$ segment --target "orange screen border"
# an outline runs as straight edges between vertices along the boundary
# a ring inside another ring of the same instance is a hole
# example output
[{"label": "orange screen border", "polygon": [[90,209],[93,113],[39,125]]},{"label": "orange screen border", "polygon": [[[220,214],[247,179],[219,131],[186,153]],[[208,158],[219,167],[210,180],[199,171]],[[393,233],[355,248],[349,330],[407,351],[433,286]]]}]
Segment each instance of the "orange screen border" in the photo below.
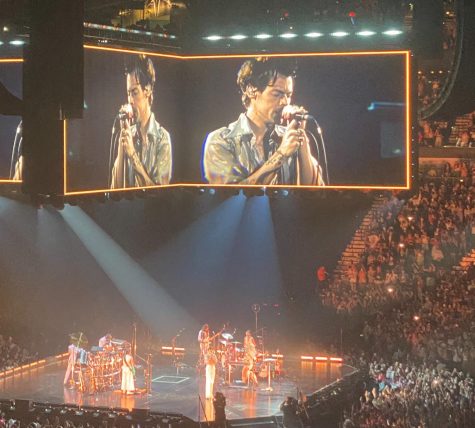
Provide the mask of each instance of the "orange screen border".
[{"label": "orange screen border", "polygon": [[[339,190],[348,189],[371,190],[409,190],[411,185],[411,164],[412,160],[411,143],[411,121],[412,117],[411,94],[412,81],[411,76],[412,63],[410,50],[374,50],[370,51],[315,52],[270,53],[265,55],[271,57],[311,57],[354,56],[399,55],[405,58],[405,103],[406,107],[405,118],[406,157],[405,168],[405,184],[400,186],[366,185],[332,185],[324,186],[302,185],[242,185],[195,183],[180,183],[139,187],[131,187],[115,189],[106,188],[82,191],[68,191],[67,166],[67,120],[64,120],[63,137],[63,146],[64,150],[63,161],[63,188],[65,196],[69,196],[118,192],[179,187],[202,188],[260,188],[267,187],[272,188],[325,190],[326,189],[335,189]],[[100,51],[135,54],[144,53],[152,57],[156,57],[183,60],[221,59],[238,58],[254,58],[262,56],[262,54],[231,54],[209,55],[177,55],[138,50],[104,47],[85,44],[85,49]]]}]

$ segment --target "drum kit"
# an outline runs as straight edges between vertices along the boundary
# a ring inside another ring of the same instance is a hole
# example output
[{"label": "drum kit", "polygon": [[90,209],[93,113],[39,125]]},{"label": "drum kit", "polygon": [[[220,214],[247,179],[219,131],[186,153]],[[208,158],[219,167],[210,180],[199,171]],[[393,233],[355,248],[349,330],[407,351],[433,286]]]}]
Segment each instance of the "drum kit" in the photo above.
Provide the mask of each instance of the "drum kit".
[{"label": "drum kit", "polygon": [[270,356],[264,350],[263,338],[257,335],[258,352],[255,360],[250,364],[244,348],[242,342],[236,341],[232,333],[222,333],[217,346],[217,353],[220,357],[221,367],[225,375],[225,381],[228,385],[232,383],[232,372],[239,367],[243,367],[243,371],[250,365],[257,378],[266,379],[268,384],[266,390],[271,391],[271,379],[281,373],[277,366],[278,363],[276,358],[267,358]]},{"label": "drum kit", "polygon": [[77,348],[74,369],[74,375],[75,383],[79,391],[89,393],[112,390],[120,386],[122,370],[123,360],[127,351],[130,350],[130,343],[124,340],[118,339],[112,339],[105,347],[92,346],[88,352],[86,347],[88,342],[84,334],[78,335],[74,333],[70,335],[71,341]]}]

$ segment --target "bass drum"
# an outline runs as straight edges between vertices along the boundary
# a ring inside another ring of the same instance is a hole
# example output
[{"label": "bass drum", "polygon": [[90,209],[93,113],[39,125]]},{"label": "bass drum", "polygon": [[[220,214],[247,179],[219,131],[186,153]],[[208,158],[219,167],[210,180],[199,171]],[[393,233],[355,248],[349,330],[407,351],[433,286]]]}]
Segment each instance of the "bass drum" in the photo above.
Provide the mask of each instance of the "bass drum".
[{"label": "bass drum", "polygon": [[234,361],[239,362],[243,362],[245,359],[245,352],[243,348],[239,348],[237,347],[233,349],[233,351]]},{"label": "bass drum", "polygon": [[268,377],[269,371],[269,364],[265,362],[263,362],[259,365],[258,369],[257,376],[262,379],[264,379]]},{"label": "bass drum", "polygon": [[89,352],[82,348],[79,348],[78,351],[78,360],[79,364],[83,365],[87,365],[89,361]]}]

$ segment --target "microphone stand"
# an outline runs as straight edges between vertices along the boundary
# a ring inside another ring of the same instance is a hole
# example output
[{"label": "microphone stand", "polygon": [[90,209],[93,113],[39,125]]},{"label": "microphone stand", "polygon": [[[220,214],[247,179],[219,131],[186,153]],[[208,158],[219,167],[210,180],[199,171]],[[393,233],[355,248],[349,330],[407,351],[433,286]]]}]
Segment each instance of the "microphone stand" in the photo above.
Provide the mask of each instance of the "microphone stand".
[{"label": "microphone stand", "polygon": [[146,354],[146,359],[137,354],[137,356],[136,354],[137,360],[141,360],[142,361],[146,364],[146,368],[144,370],[144,375],[145,391],[147,394],[151,394],[152,372],[153,365],[151,363],[151,354]]},{"label": "microphone stand", "polygon": [[21,121],[17,128],[15,135],[14,141],[11,158],[10,169],[10,179],[13,179],[15,174],[15,170],[16,164],[18,161],[21,155],[22,145],[22,123]]},{"label": "microphone stand", "polygon": [[111,138],[110,145],[109,164],[108,177],[108,187],[110,188],[112,184],[112,171],[116,155],[117,155],[119,139],[118,136],[118,130],[116,129],[119,116],[116,116],[113,123]]},{"label": "microphone stand", "polygon": [[317,138],[315,134],[308,130],[306,130],[312,137],[314,141],[317,152],[317,156],[320,166],[320,153],[318,141],[319,139],[322,148],[323,156],[323,162],[325,170],[325,184],[328,185],[330,184],[328,166],[327,156],[326,152],[326,148],[322,133],[322,130],[316,119],[314,117],[308,118],[313,121],[315,125],[319,138]]},{"label": "microphone stand", "polygon": [[176,341],[179,336],[180,338],[181,333],[186,330],[185,329],[185,328],[180,329],[177,334],[171,339],[172,351],[172,365],[176,368],[177,372],[177,376],[179,374],[178,371],[179,371],[177,354],[176,353]]},{"label": "microphone stand", "polygon": [[135,322],[133,322],[133,328],[132,347],[132,358],[133,356],[134,360],[137,354],[137,323]]}]

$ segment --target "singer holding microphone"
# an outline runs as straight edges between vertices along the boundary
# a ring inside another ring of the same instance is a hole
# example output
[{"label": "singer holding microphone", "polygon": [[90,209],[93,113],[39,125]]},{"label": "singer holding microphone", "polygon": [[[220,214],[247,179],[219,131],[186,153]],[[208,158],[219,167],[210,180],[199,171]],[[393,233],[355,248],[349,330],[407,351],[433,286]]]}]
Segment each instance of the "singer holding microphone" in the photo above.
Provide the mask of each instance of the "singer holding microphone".
[{"label": "singer holding microphone", "polygon": [[305,129],[305,121],[308,116],[305,108],[290,104],[294,89],[295,65],[289,59],[264,57],[246,60],[238,72],[237,81],[242,97],[242,102],[246,111],[240,115],[237,121],[209,133],[205,141],[203,159],[203,169],[206,180],[211,184],[246,184],[269,185],[276,184],[311,185],[325,185],[320,165],[311,152],[309,137]]},{"label": "singer holding microphone", "polygon": [[144,55],[133,55],[127,57],[128,63],[125,70],[127,89],[128,104],[122,106],[115,120],[112,135],[110,152],[109,183],[109,188],[120,188],[149,186],[169,184],[172,172],[172,152],[170,134],[156,121],[155,116],[151,109],[153,102],[155,79],[155,71],[152,61]]}]

